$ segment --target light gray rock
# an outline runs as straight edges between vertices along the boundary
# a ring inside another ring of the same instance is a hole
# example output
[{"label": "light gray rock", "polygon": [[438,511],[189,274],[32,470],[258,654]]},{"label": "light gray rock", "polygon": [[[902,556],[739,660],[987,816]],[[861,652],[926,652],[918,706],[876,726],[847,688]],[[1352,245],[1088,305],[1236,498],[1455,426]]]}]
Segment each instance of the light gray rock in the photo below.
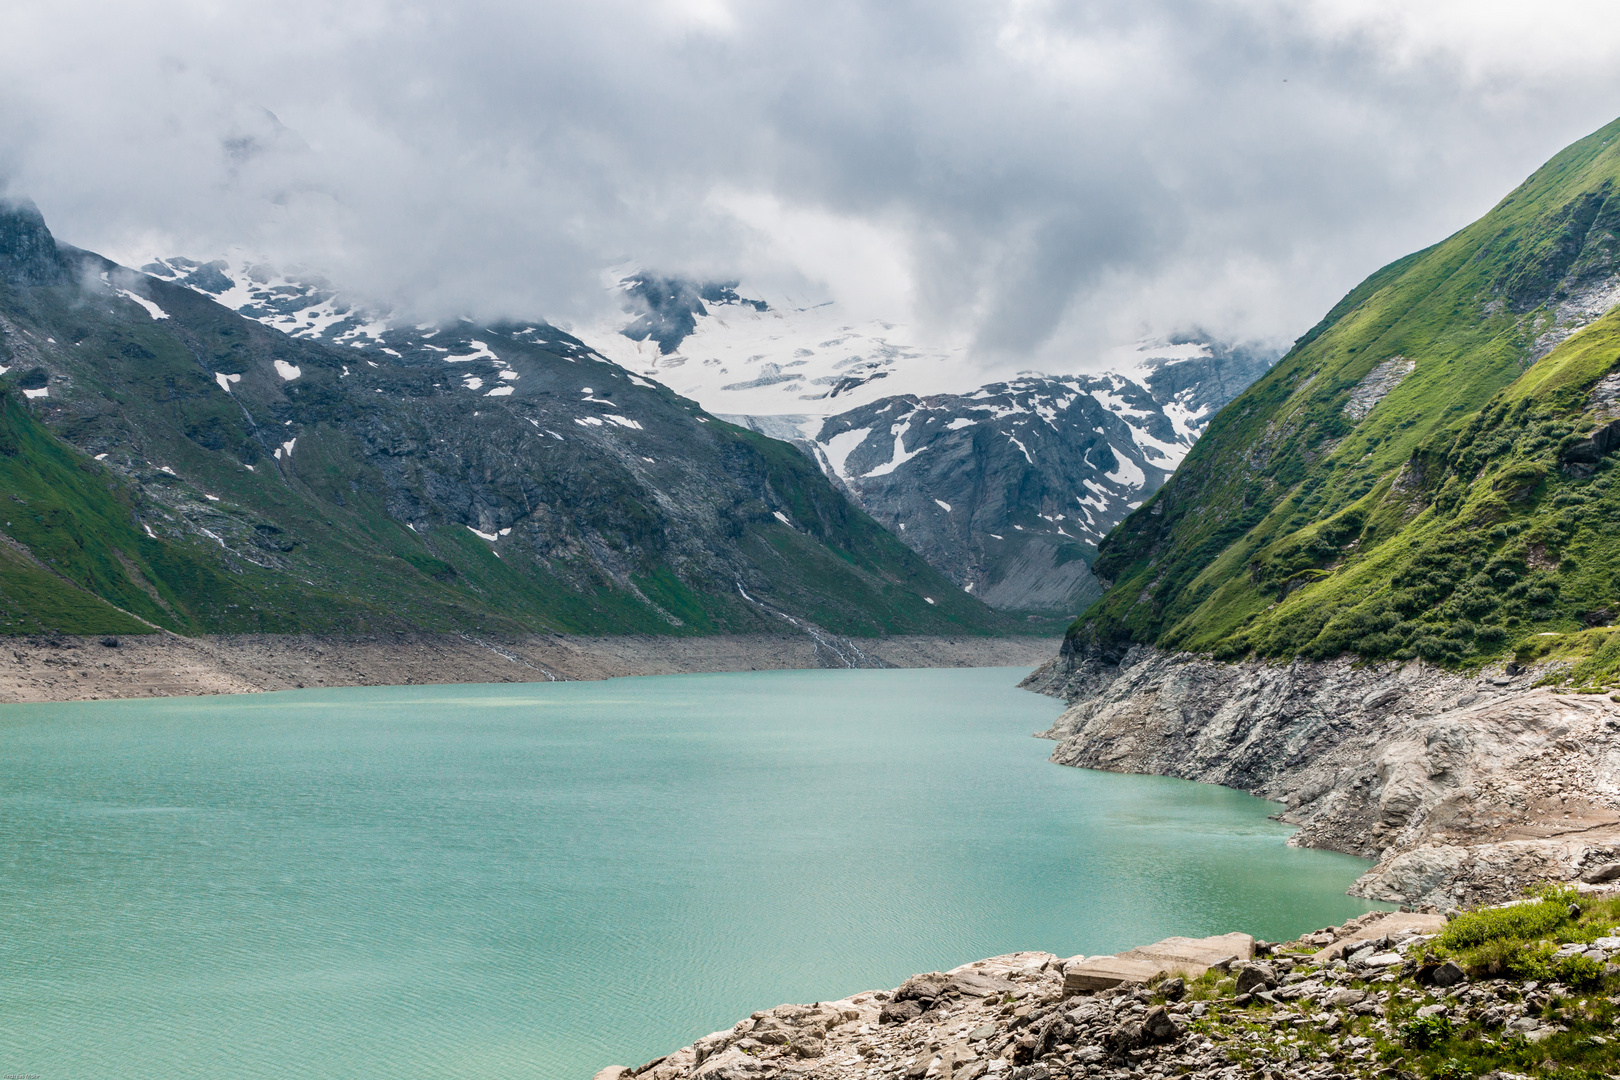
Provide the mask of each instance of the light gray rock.
[{"label": "light gray rock", "polygon": [[693,1074],[694,1080],[766,1080],[777,1075],[780,1070],[774,1063],[761,1060],[733,1047],[715,1055],[697,1068]]},{"label": "light gray rock", "polygon": [[[1207,658],[1137,646],[1120,653],[1065,644],[1065,652],[1025,682],[1071,703],[1046,736],[1059,741],[1052,760],[1081,767],[1175,776],[1229,786],[1288,804],[1282,819],[1301,827],[1291,842],[1340,850],[1380,860],[1351,890],[1358,895],[1416,906],[1462,907],[1508,899],[1536,879],[1572,880],[1597,858],[1612,863],[1620,832],[1607,808],[1620,794],[1619,709],[1600,695],[1566,695],[1532,687],[1539,670],[1526,671],[1462,709],[1455,703],[1496,676],[1443,671],[1418,662],[1361,665],[1349,657],[1326,661],[1218,663]],[[1505,831],[1534,823],[1534,835],[1502,840]]]}]

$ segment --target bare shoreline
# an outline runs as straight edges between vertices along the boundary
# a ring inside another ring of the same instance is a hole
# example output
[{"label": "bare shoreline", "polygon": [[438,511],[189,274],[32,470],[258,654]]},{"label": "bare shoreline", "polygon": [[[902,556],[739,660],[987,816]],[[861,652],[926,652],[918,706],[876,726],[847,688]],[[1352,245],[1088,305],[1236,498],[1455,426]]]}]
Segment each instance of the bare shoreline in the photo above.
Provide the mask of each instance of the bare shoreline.
[{"label": "bare shoreline", "polygon": [[129,637],[15,637],[0,644],[0,703],[18,703],[247,693],[313,687],[589,680],[641,675],[846,667],[930,667],[1037,666],[1056,655],[1058,640],[1042,636],[992,638],[913,636],[844,640],[837,654],[805,635],[740,635],[682,638],[646,636],[599,637],[537,635],[515,638],[427,633],[353,636],[283,635],[183,637],[164,633]]}]

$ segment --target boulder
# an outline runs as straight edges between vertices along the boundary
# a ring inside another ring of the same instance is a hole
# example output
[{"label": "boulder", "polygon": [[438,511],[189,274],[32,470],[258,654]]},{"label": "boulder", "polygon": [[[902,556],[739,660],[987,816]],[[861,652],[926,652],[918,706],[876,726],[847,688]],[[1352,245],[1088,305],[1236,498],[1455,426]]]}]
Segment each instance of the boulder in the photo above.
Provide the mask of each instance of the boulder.
[{"label": "boulder", "polygon": [[1163,972],[1163,967],[1156,962],[1109,956],[1096,956],[1088,959],[1066,971],[1063,989],[1064,996],[1106,989],[1128,983],[1145,983]]},{"label": "boulder", "polygon": [[793,1040],[789,1047],[792,1053],[801,1058],[819,1058],[825,1053],[825,1044],[823,1039],[807,1036]]},{"label": "boulder", "polygon": [[907,980],[895,991],[894,1001],[916,1000],[930,1004],[938,998],[943,991],[946,981],[944,976],[935,974],[914,976]]},{"label": "boulder", "polygon": [[696,1062],[701,1064],[709,1057],[722,1051],[731,1045],[736,1040],[736,1034],[731,1030],[726,1030],[713,1033],[695,1041],[693,1047]]},{"label": "boulder", "polygon": [[954,991],[964,997],[980,998],[993,996],[1013,991],[1017,987],[1011,981],[969,971],[952,975],[942,988],[942,992],[947,993]]},{"label": "boulder", "polygon": [[1250,964],[1242,969],[1237,976],[1235,991],[1237,995],[1249,994],[1276,986],[1277,980],[1273,969],[1263,964]]},{"label": "boulder", "polygon": [[1585,882],[1595,884],[1613,881],[1620,877],[1620,861],[1604,864],[1587,871],[1581,875],[1581,880]]},{"label": "boulder", "polygon": [[1448,960],[1435,969],[1432,975],[1433,984],[1443,988],[1449,988],[1461,982],[1465,977],[1465,973],[1455,962]]},{"label": "boulder", "polygon": [[1159,1043],[1174,1041],[1182,1034],[1181,1028],[1169,1014],[1163,1005],[1151,1008],[1141,1021],[1141,1030],[1144,1041]]},{"label": "boulder", "polygon": [[753,1057],[735,1048],[730,1048],[710,1058],[693,1073],[694,1080],[766,1080],[777,1075],[779,1070],[772,1064]]},{"label": "boulder", "polygon": [[1178,972],[1195,978],[1232,957],[1245,961],[1255,956],[1256,942],[1250,935],[1238,933],[1229,934],[1203,938],[1169,937],[1153,944],[1132,949],[1119,955],[1123,959],[1141,960],[1159,963],[1167,972]]},{"label": "boulder", "polygon": [[920,1017],[924,1011],[922,1005],[915,1000],[889,1002],[885,1004],[880,1011],[878,1020],[880,1024],[892,1024],[905,1023]]},{"label": "boulder", "polygon": [[1142,1029],[1140,1024],[1130,1021],[1125,1021],[1112,1028],[1104,1034],[1101,1041],[1103,1046],[1115,1057],[1121,1057],[1130,1051],[1139,1048],[1142,1044]]},{"label": "boulder", "polygon": [[1254,956],[1255,940],[1247,934],[1234,933],[1205,938],[1172,937],[1113,956],[1097,956],[1064,962],[1064,996],[1092,992],[1128,983],[1145,983],[1160,974],[1177,974],[1195,978],[1210,968],[1219,966],[1237,959],[1246,960]]}]

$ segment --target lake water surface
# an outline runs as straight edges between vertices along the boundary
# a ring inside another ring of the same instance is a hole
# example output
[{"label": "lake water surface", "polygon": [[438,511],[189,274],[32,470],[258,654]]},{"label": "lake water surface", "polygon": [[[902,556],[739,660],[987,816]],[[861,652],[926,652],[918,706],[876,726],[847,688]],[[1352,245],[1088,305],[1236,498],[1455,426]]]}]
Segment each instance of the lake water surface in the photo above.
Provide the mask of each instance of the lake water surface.
[{"label": "lake water surface", "polygon": [[1345,919],[1369,907],[1342,894],[1366,864],[1342,855],[1286,848],[1274,805],[1211,785],[1080,771],[1046,762],[1052,744],[1029,737],[1057,717],[1061,703],[1016,689],[1022,669],[735,673],[533,685],[374,688],[0,708],[0,1073],[59,1078],[587,1078],[604,1064],[636,1064],[765,1007],[895,985],[907,975],[1013,950],[1106,953],[1166,936],[1243,930],[1274,939]]}]

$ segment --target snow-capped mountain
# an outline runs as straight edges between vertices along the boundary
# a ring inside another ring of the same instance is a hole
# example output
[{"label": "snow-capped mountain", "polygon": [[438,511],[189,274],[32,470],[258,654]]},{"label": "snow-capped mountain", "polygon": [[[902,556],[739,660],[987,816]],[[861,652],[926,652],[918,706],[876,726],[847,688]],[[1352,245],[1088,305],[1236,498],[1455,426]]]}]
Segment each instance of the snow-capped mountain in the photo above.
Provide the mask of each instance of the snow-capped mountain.
[{"label": "snow-capped mountain", "polygon": [[[559,328],[532,321],[412,326],[357,310],[330,288],[241,263],[152,260],[143,273],[57,242],[33,206],[0,202],[0,390],[15,502],[33,507],[2,538],[39,558],[0,557],[0,622],[62,629],[61,611],[78,618],[91,592],[108,603],[100,625],[251,632],[445,630],[608,632],[804,632],[826,644],[837,634],[992,632],[1012,623],[961,591],[846,500],[810,461],[760,435],[718,421],[690,400],[623,369]],[[18,608],[27,592],[71,598]],[[830,643],[829,663],[849,659]]]},{"label": "snow-capped mountain", "polygon": [[[625,313],[578,339],[544,322],[504,324],[495,330],[468,322],[413,325],[353,303],[318,276],[285,274],[250,260],[165,258],[141,267],[147,274],[200,291],[239,313],[283,332],[379,359],[446,365],[442,386],[485,397],[509,396],[521,374],[501,352],[520,341],[610,366],[617,377],[645,387],[660,382],[724,419],[800,446],[849,496],[953,581],[997,608],[1067,615],[1100,593],[1088,565],[1101,538],[1172,473],[1214,412],[1266,369],[1276,353],[1189,339],[1149,342],[1113,354],[1116,373],[1062,377],[1032,374],[978,388],[964,349],[924,346],[908,327],[883,321],[851,322],[833,301],[761,294],[738,285],[640,274],[619,279]],[[579,422],[637,423],[636,418],[610,410]]]},{"label": "snow-capped mountain", "polygon": [[996,608],[1042,612],[1075,613],[1101,593],[1088,565],[1101,539],[1170,476],[1216,411],[1268,368],[1276,355],[1268,351],[1184,342],[1161,349],[1171,357],[1154,357],[1145,347],[1127,374],[1057,377],[1032,375],[983,387],[966,395],[894,396],[826,418],[755,418],[748,422],[759,431],[795,439],[859,504],[959,585]]},{"label": "snow-capped mountain", "polygon": [[628,369],[657,380],[720,414],[760,416],[787,414],[827,415],[898,393],[929,393],[969,389],[978,383],[964,346],[930,341],[916,328],[892,321],[853,318],[837,301],[823,296],[792,296],[743,287],[737,282],[702,282],[638,273],[619,280],[614,287],[623,294],[625,317],[576,332],[601,352]]}]

